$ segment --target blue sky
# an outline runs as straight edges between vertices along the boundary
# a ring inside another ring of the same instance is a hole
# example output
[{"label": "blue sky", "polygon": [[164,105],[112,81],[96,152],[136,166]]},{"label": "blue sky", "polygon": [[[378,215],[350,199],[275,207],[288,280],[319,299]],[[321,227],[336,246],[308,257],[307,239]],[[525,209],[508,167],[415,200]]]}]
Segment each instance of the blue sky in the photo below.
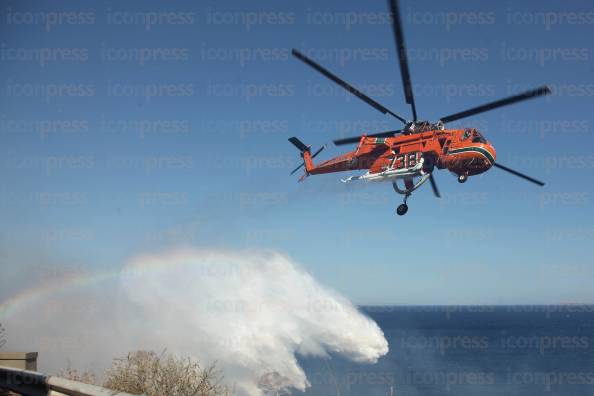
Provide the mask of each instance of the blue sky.
[{"label": "blue sky", "polygon": [[[592,209],[594,50],[591,39],[594,16],[589,2],[454,1],[401,2],[418,113],[430,120],[547,83],[555,94],[463,120],[455,125],[477,126],[497,149],[498,161],[548,183],[543,189],[495,169],[460,186],[447,171],[436,175],[443,198],[436,201],[427,185],[411,197],[407,216],[397,217],[394,210],[401,200],[388,184],[342,185],[339,174],[310,177],[303,184],[287,174],[299,163],[298,151],[285,140],[293,135],[316,147],[338,137],[399,127],[399,123],[347,94],[289,55],[291,47],[299,48],[397,113],[411,116],[404,100],[391,30],[385,22],[387,7],[384,1],[147,2],[137,3],[105,2],[100,6],[67,2],[8,2],[2,3],[0,65],[2,72],[0,124],[0,258],[10,294],[25,286],[30,269],[51,273],[74,269],[107,270],[118,268],[129,256],[180,245],[236,249],[269,248],[287,252],[321,280],[359,303],[432,304],[593,302],[592,244],[594,236]],[[319,160],[340,154],[343,149],[329,145]]]}]

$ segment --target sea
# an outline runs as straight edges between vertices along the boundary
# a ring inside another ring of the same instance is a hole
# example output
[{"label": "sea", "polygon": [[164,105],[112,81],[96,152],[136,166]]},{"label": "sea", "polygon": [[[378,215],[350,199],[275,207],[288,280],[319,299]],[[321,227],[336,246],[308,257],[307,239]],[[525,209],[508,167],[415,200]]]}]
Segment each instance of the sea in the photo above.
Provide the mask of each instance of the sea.
[{"label": "sea", "polygon": [[363,311],[381,327],[389,344],[389,352],[375,364],[358,363],[336,356],[326,359],[301,358],[301,363],[311,384],[304,395],[362,395],[435,396],[439,395],[486,396],[494,395],[553,396],[594,395],[594,305],[569,304],[565,305],[497,306],[384,306],[362,307]]}]

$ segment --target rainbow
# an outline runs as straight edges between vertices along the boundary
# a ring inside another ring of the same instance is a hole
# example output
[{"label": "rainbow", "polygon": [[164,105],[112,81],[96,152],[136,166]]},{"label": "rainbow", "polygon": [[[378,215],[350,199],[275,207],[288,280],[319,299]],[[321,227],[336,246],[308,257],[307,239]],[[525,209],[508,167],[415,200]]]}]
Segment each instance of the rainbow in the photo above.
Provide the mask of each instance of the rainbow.
[{"label": "rainbow", "polygon": [[61,279],[47,282],[23,290],[12,297],[0,302],[0,322],[43,298],[61,292],[80,287],[90,286],[108,280],[117,278],[126,273],[141,273],[160,270],[167,268],[208,263],[212,259],[225,259],[242,257],[240,253],[231,253],[215,249],[178,248],[172,251],[158,254],[146,254],[138,256],[128,261],[122,268],[115,270],[70,275]]},{"label": "rainbow", "polygon": [[21,291],[8,299],[0,302],[0,321],[8,318],[12,315],[39,300],[52,294],[78,287],[94,284],[108,279],[117,277],[121,272],[112,271],[99,273],[71,275],[63,279],[47,282],[41,284]]}]

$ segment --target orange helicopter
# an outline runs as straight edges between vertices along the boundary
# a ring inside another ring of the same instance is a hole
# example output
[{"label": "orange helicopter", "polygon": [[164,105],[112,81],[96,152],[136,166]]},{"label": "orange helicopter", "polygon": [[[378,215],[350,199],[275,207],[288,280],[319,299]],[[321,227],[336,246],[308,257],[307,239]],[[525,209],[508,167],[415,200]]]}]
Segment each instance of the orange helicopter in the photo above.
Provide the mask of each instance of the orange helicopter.
[{"label": "orange helicopter", "polygon": [[[403,203],[397,207],[397,215],[404,215],[408,212],[407,200],[413,191],[429,180],[436,197],[441,197],[432,173],[436,169],[447,169],[457,175],[459,183],[463,183],[471,176],[483,173],[493,166],[543,187],[544,183],[496,162],[496,150],[475,128],[455,129],[445,129],[446,123],[464,118],[529,99],[550,94],[550,89],[545,86],[443,117],[438,122],[418,121],[417,116],[397,0],[389,0],[391,19],[399,61],[406,103],[411,105],[413,120],[408,121],[377,102],[293,48],[292,55],[384,114],[389,114],[404,123],[403,129],[335,140],[336,145],[358,143],[356,149],[317,165],[312,161],[325,147],[325,145],[312,154],[311,146],[303,144],[297,137],[292,137],[288,140],[301,151],[303,163],[291,172],[291,175],[304,166],[306,171],[299,181],[311,175],[357,170],[368,170],[365,174],[341,179],[346,183],[358,180],[365,181],[387,181],[392,182],[395,192],[404,195]],[[400,179],[403,185],[397,184]]]}]

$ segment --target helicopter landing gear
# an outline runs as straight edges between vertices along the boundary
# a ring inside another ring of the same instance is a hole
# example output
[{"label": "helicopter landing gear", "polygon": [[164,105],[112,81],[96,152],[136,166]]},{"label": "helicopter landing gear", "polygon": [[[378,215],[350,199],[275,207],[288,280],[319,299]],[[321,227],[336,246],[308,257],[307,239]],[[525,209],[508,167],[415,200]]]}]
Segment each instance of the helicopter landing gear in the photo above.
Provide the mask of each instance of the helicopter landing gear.
[{"label": "helicopter landing gear", "polygon": [[407,199],[410,194],[406,194],[404,198],[404,202],[400,205],[398,206],[396,211],[399,216],[402,216],[406,214],[408,210],[408,207],[406,203]]},{"label": "helicopter landing gear", "polygon": [[468,180],[468,176],[466,175],[459,175],[458,178],[458,182],[460,183],[464,183]]}]

